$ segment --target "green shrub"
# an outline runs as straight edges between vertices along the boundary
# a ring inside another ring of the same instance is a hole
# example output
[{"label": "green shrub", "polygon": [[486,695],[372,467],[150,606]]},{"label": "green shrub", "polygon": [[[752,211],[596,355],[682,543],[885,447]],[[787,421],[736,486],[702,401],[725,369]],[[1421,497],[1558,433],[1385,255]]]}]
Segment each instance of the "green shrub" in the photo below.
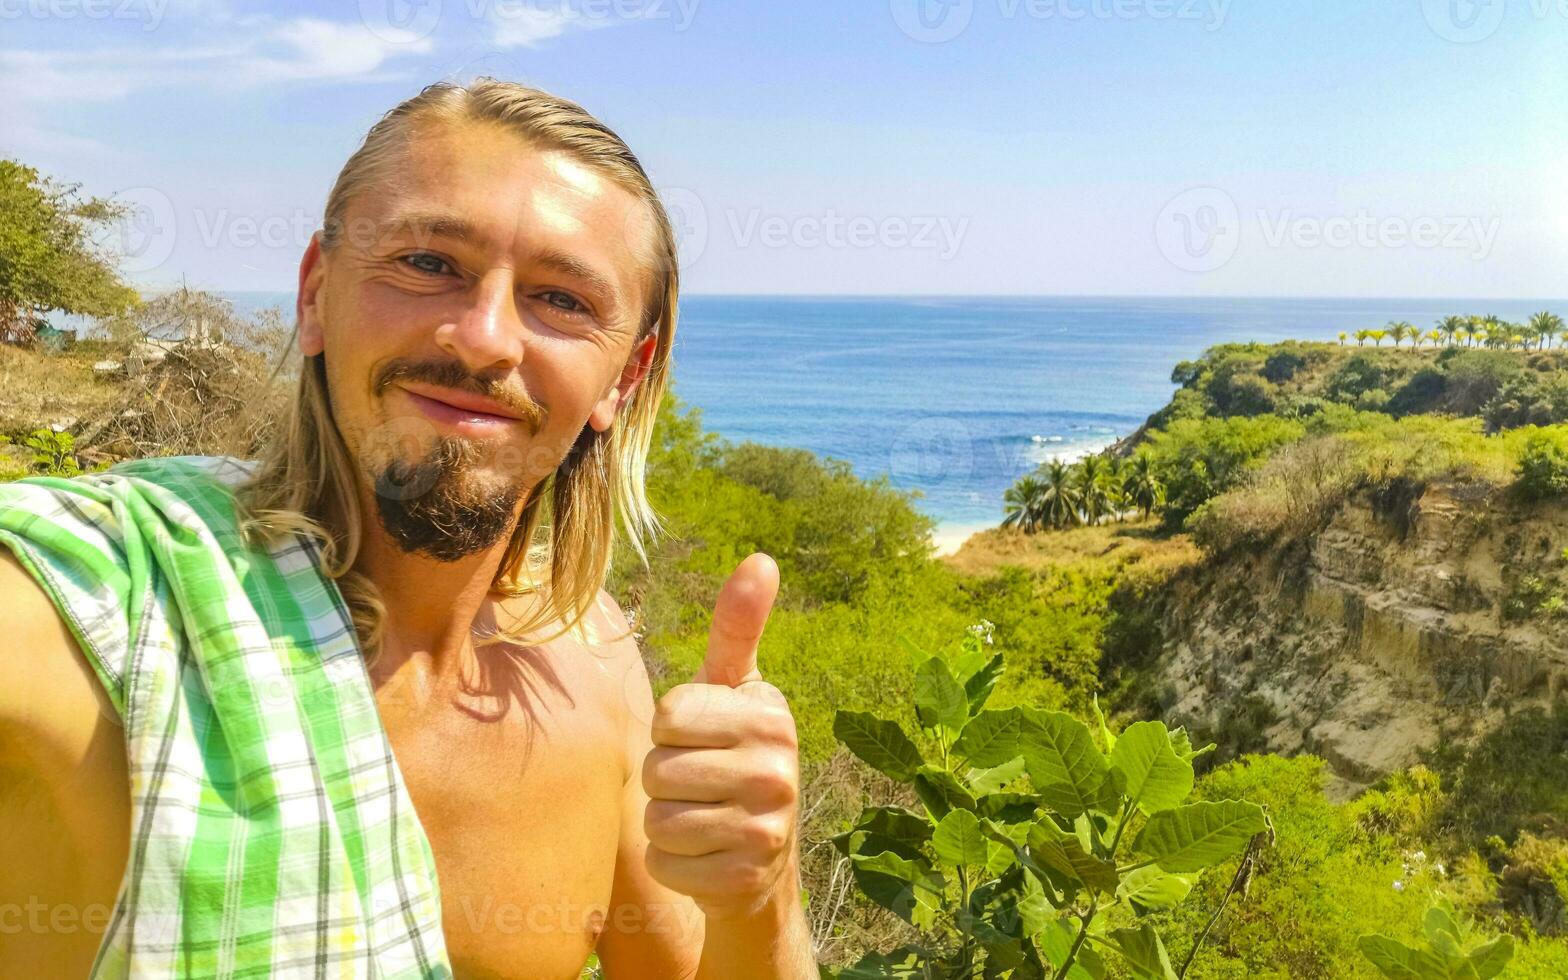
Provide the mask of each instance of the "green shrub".
[{"label": "green shrub", "polygon": [[1177,420],[1163,431],[1152,434],[1150,444],[1156,469],[1166,489],[1166,506],[1162,515],[1169,526],[1180,526],[1193,511],[1217,494],[1239,485],[1248,471],[1260,465],[1273,451],[1300,438],[1305,431],[1302,423],[1269,415],[1252,418]]},{"label": "green shrub", "polygon": [[[1246,801],[1186,802],[1194,786],[1193,748],[1185,732],[1154,721],[1135,723],[1115,737],[1101,724],[1107,752],[1097,746],[1088,726],[1064,713],[1025,706],[997,710],[984,707],[1003,669],[1003,657],[989,650],[983,632],[970,632],[954,656],[915,654],[914,703],[925,751],[892,719],[864,712],[839,711],[834,734],[863,761],[892,779],[913,786],[924,812],[889,805],[867,806],[856,823],[832,839],[864,894],[917,929],[920,939],[887,952],[871,951],[849,968],[823,975],[851,980],[886,977],[1099,978],[1112,961],[1139,977],[1185,978],[1196,952],[1272,835],[1262,807]],[[1240,858],[1239,868],[1178,969],[1154,922],[1156,914],[1180,905],[1203,870]]]},{"label": "green shrub", "polygon": [[1568,494],[1568,448],[1561,433],[1535,432],[1529,436],[1520,455],[1516,487],[1527,499],[1540,499]]}]

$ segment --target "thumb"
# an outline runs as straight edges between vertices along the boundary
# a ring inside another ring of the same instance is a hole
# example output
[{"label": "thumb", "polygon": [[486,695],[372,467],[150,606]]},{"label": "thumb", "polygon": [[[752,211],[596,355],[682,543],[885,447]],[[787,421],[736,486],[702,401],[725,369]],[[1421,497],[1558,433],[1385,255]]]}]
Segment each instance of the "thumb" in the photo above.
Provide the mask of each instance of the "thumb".
[{"label": "thumb", "polygon": [[768,554],[757,551],[743,560],[721,588],[715,603],[705,659],[693,678],[693,683],[721,684],[735,687],[747,681],[762,679],[757,667],[757,647],[777,592],[779,581],[778,566]]}]

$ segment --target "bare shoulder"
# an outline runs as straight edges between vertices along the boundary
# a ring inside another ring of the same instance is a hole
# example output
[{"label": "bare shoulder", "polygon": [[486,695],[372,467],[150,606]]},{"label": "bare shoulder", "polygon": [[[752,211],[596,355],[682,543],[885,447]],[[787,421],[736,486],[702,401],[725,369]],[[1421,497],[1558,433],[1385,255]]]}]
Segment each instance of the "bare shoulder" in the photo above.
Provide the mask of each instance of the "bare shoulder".
[{"label": "bare shoulder", "polygon": [[0,642],[0,765],[24,762],[23,756],[43,756],[52,762],[77,762],[84,756],[99,724],[106,721],[118,726],[118,714],[52,602],[10,551],[0,547],[0,620],[6,623],[6,635]]},{"label": "bare shoulder", "polygon": [[87,973],[113,908],[129,850],[130,796],[123,733],[116,710],[53,604],[8,549],[0,547],[0,619],[7,627],[0,644],[0,896],[28,896],[29,921],[0,943],[0,976],[81,976]]}]

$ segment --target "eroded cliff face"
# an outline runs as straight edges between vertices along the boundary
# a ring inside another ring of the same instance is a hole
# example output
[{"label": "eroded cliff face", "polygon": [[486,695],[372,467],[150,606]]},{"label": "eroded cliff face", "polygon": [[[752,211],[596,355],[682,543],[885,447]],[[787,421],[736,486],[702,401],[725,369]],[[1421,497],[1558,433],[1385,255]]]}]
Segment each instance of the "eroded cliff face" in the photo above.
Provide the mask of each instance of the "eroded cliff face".
[{"label": "eroded cliff face", "polygon": [[1164,649],[1158,663],[1169,714],[1200,729],[1252,742],[1242,749],[1322,755],[1350,790],[1420,760],[1421,753],[1445,741],[1467,744],[1519,708],[1549,704],[1559,691],[1568,691],[1568,512],[1559,505],[1526,504],[1487,484],[1446,484],[1357,495],[1341,506],[1318,534],[1268,553],[1222,556],[1173,584],[1164,616]]}]

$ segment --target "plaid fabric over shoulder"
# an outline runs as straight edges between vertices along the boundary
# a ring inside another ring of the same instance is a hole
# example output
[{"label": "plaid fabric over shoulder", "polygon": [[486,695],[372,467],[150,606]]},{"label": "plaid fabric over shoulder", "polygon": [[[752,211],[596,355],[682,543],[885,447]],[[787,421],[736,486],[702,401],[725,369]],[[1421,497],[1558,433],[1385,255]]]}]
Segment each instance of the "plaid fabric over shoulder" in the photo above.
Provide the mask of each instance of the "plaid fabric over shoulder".
[{"label": "plaid fabric over shoulder", "polygon": [[239,536],[230,486],[246,473],[238,461],[203,456],[136,461],[75,479],[32,478],[0,486],[0,541],[9,546],[52,598],[122,716],[131,778],[132,822],[129,864],[92,973],[93,978],[190,977],[451,978],[444,942],[434,859],[395,762],[345,606],[335,584],[320,574],[316,546],[302,537],[268,552],[246,549]]}]

